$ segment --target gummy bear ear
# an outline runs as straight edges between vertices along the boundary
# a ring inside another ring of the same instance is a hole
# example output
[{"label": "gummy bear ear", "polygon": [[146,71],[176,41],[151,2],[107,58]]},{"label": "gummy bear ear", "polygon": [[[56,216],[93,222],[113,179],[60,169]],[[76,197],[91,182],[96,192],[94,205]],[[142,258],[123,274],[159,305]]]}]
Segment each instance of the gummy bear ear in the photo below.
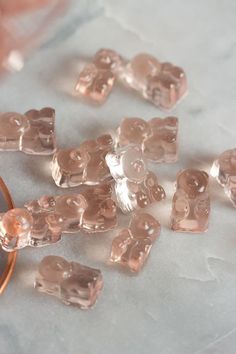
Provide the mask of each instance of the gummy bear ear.
[{"label": "gummy bear ear", "polygon": [[[1,261],[0,266],[0,294],[2,294],[8,283],[12,275],[14,268],[16,260],[17,253],[16,252],[12,252],[8,253],[4,251],[0,248],[0,257]],[[14,207],[12,199],[7,187],[6,186],[2,178],[0,176],[0,212],[2,212],[13,208]]]}]

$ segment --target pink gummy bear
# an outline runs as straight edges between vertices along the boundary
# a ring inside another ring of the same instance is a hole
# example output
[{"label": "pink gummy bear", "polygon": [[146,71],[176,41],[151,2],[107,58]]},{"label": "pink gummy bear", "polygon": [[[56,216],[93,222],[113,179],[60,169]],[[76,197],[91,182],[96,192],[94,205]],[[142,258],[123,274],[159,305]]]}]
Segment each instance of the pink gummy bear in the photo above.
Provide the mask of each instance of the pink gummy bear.
[{"label": "pink gummy bear", "polygon": [[133,272],[139,272],[142,268],[147,259],[153,244],[156,239],[160,234],[161,227],[158,221],[154,217],[149,214],[145,213],[138,213],[133,216],[130,221],[129,228],[121,230],[117,237],[115,237],[112,243],[112,247],[111,251],[110,260],[111,262],[118,263],[126,267]]},{"label": "pink gummy bear", "polygon": [[220,185],[224,188],[225,194],[228,196],[234,207],[236,207],[236,149],[232,149],[224,152],[214,161],[211,171],[211,175],[216,178],[216,179]]},{"label": "pink gummy bear", "polygon": [[122,211],[125,213],[135,210],[139,208],[143,208],[154,202],[160,201],[165,198],[165,191],[159,184],[156,175],[152,172],[148,171],[146,161],[141,150],[138,146],[127,146],[117,151],[108,153],[106,157],[107,164],[109,167],[111,174],[115,181],[115,190],[117,202]]},{"label": "pink gummy bear", "polygon": [[185,73],[181,68],[169,63],[161,63],[154,57],[145,53],[140,53],[127,63],[120,75],[121,80],[129,87],[137,91],[146,99],[152,102],[152,103],[165,109],[172,109],[181,98],[183,97],[187,90],[187,82]]},{"label": "pink gummy bear", "polygon": [[154,162],[163,162],[168,163],[177,161],[178,157],[178,118],[174,117],[167,117],[163,119],[159,118],[153,118],[147,122],[140,118],[124,118],[118,129],[118,141],[120,146],[126,146],[132,144],[140,146],[146,158]]},{"label": "pink gummy bear", "polygon": [[192,169],[187,169],[180,172],[177,176],[177,182],[176,191],[173,198],[172,207],[171,226],[174,231],[187,232],[203,232],[208,229],[210,210],[210,200],[208,188],[209,180],[208,174],[206,172]]},{"label": "pink gummy bear", "polygon": [[75,89],[78,94],[84,97],[86,97],[97,103],[102,104],[107,98],[111,92],[115,82],[116,74],[119,70],[122,63],[122,59],[115,51],[108,49],[100,49],[95,55],[92,63],[87,64],[80,73],[77,84]]},{"label": "pink gummy bear", "polygon": [[88,309],[94,306],[103,287],[103,278],[100,270],[88,267],[75,262],[67,262],[64,258],[56,256],[47,256],[40,262],[35,281],[35,288],[40,292],[55,296],[67,305],[75,305],[82,309]]},{"label": "pink gummy bear", "polygon": [[17,208],[0,215],[0,243],[3,249],[9,252],[29,246],[38,247],[53,244],[60,241],[62,233],[77,233],[82,230],[87,233],[104,232],[116,227],[117,223],[117,214],[116,205],[112,198],[112,188],[108,183],[94,187],[88,188],[79,194],[70,194],[58,196],[44,196],[37,200],[32,201],[25,204],[25,208]]},{"label": "pink gummy bear", "polygon": [[0,114],[0,151],[21,151],[27,154],[49,155],[54,153],[56,148],[55,143],[55,111],[51,108],[44,108],[40,110],[31,110],[22,115],[23,114],[9,112]]},{"label": "pink gummy bear", "polygon": [[64,188],[78,186],[82,184],[95,185],[111,179],[110,172],[105,160],[105,157],[107,153],[113,150],[114,142],[111,135],[107,134],[99,137],[96,140],[86,141],[77,148],[67,149],[58,149],[53,158],[52,169],[52,177],[57,185]]}]

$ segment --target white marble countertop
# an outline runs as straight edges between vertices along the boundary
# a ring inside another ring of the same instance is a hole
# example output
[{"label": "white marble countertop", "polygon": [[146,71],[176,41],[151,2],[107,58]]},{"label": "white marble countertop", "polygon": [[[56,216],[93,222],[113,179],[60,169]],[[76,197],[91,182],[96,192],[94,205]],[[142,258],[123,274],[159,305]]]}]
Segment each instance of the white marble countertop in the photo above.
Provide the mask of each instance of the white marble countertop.
[{"label": "white marble countertop", "polygon": [[[104,106],[97,108],[81,103],[69,94],[78,73],[77,58],[91,56],[101,47],[110,47],[129,58],[140,52],[150,52],[162,60],[169,60],[183,67],[187,72],[189,84],[189,96],[172,112],[180,118],[180,161],[175,164],[155,167],[162,183],[166,186],[168,197],[165,203],[150,209],[159,219],[163,226],[161,236],[154,246],[148,263],[140,275],[132,277],[106,264],[113,233],[92,237],[74,236],[64,238],[61,244],[41,249],[26,249],[19,252],[16,269],[10,285],[0,300],[0,354],[109,354],[236,354],[236,255],[235,211],[216,182],[211,181],[212,210],[209,231],[205,234],[195,235],[174,233],[169,230],[168,221],[176,173],[180,168],[189,167],[204,168],[208,172],[215,156],[226,149],[235,147],[236,131],[236,20],[236,2],[232,0],[219,1],[213,0],[198,1],[190,0],[128,0],[82,0],[73,2],[73,7],[61,22],[60,29],[54,37],[31,57],[23,71],[10,77],[0,84],[0,111],[22,111],[49,105],[56,108],[57,116],[56,128],[59,146],[77,146],[84,138],[94,137],[100,132],[116,127],[123,116],[139,116],[147,119],[157,115],[164,118],[165,114],[150,104],[127,92],[117,88]],[[92,311],[81,311],[75,308],[65,306],[54,298],[37,293],[32,286],[37,263],[47,254],[55,254],[102,269],[106,286],[96,306]],[[7,183],[18,206],[41,195],[58,191],[50,177],[49,158],[28,156],[20,153],[0,153],[0,173]]]}]

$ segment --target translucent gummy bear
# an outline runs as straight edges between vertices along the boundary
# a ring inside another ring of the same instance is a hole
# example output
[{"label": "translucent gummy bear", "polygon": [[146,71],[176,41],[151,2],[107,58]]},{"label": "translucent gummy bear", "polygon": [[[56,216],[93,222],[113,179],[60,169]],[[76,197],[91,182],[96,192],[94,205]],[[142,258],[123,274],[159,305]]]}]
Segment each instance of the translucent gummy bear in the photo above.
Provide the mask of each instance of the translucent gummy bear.
[{"label": "translucent gummy bear", "polygon": [[89,99],[96,103],[102,104],[107,98],[111,92],[115,81],[115,75],[111,70],[107,70],[99,69],[95,64],[91,63],[86,65],[80,73],[75,89],[75,90],[79,95]]},{"label": "translucent gummy bear", "polygon": [[57,227],[51,227],[50,223],[47,222],[46,214],[40,213],[42,214],[35,215],[30,212],[24,208],[17,208],[8,211],[4,214],[0,214],[0,243],[3,249],[9,252],[29,246],[33,246],[33,247],[53,244],[57,242],[61,239],[61,229]]},{"label": "translucent gummy bear", "polygon": [[83,231],[90,233],[97,232],[104,232],[115,228],[117,224],[117,208],[115,203],[112,198],[113,190],[110,184],[108,183],[97,186],[88,188],[82,193],[87,203],[87,207],[83,215],[82,222],[82,227]]},{"label": "translucent gummy bear", "polygon": [[88,233],[105,232],[116,227],[117,223],[117,215],[116,204],[112,198],[112,188],[109,184],[106,184],[88,188],[79,194],[70,194],[58,196],[44,196],[37,200],[32,201],[25,204],[25,208],[17,208],[0,215],[0,244],[4,250],[9,252],[29,246],[38,247],[53,244],[61,240],[62,233],[77,233],[81,231]]},{"label": "translucent gummy bear", "polygon": [[109,70],[113,72],[113,73],[117,73],[120,69],[123,63],[123,60],[121,56],[116,52],[110,49],[100,49],[95,55],[93,59],[93,63],[95,64],[97,68],[104,70]]},{"label": "translucent gummy bear", "polygon": [[159,201],[165,198],[165,193],[163,188],[158,183],[156,175],[148,170],[146,162],[140,147],[136,146],[127,146],[127,147],[120,149],[115,152],[111,152],[106,155],[107,164],[115,181],[115,190],[117,202],[122,211],[125,213],[132,211],[138,208],[143,208],[156,201]]},{"label": "translucent gummy bear", "polygon": [[33,224],[33,219],[30,213],[23,209],[18,208],[7,211],[5,214],[0,214],[0,241],[2,249],[10,252],[22,248],[26,246],[30,243],[31,232]]},{"label": "translucent gummy bear", "polygon": [[208,186],[209,182],[209,178],[206,172],[193,169],[187,169],[180,172],[177,176],[177,182],[176,191],[173,198],[172,207],[171,226],[173,230],[183,232],[193,232],[200,233],[205,231],[208,229],[210,210],[210,200]]},{"label": "translucent gummy bear", "polygon": [[114,238],[112,245],[110,259],[111,262],[118,263],[126,267],[130,270],[134,272],[139,272],[142,268],[147,259],[153,244],[156,239],[160,234],[161,227],[158,221],[154,217],[149,214],[145,213],[138,213],[132,217],[128,228],[121,230],[117,237]]},{"label": "translucent gummy bear", "polygon": [[235,208],[236,206],[236,149],[232,149],[226,151],[219,155],[219,156],[214,162],[211,171],[211,175],[216,178],[219,184],[223,187],[226,194],[228,196],[232,203]]},{"label": "translucent gummy bear", "polygon": [[28,154],[49,155],[55,153],[55,134],[54,130],[55,120],[55,111],[51,108],[44,108],[40,110],[31,110],[22,115],[22,114],[10,112],[0,114],[0,151],[8,151],[6,150],[14,151],[18,150]]},{"label": "translucent gummy bear", "polygon": [[109,183],[94,187],[90,187],[86,189],[79,194],[70,194],[58,196],[44,196],[37,200],[30,202],[25,205],[28,210],[33,215],[34,219],[39,218],[42,214],[51,230],[61,230],[62,233],[76,233],[82,230],[82,231],[90,233],[107,231],[114,228],[117,223],[117,216],[116,205],[112,198],[112,189]]},{"label": "translucent gummy bear", "polygon": [[141,53],[134,57],[126,66],[120,76],[121,80],[127,85],[137,91],[146,99],[158,106],[165,109],[172,109],[187,91],[187,86],[186,75],[182,69],[169,63],[161,63],[155,58],[149,54]]},{"label": "translucent gummy bear", "polygon": [[86,97],[97,103],[103,104],[111,92],[115,82],[117,74],[120,71],[123,64],[123,60],[119,54],[114,51],[110,49],[100,49],[95,55],[93,59],[92,63],[86,64],[79,76],[77,84],[75,89],[78,94],[84,97]]},{"label": "translucent gummy bear", "polygon": [[161,72],[161,63],[154,57],[148,54],[144,53],[140,53],[133,58],[129,61],[127,63],[120,75],[121,80],[125,83],[130,87],[140,92],[141,93],[145,91],[147,82],[147,77],[156,75]]},{"label": "translucent gummy bear", "polygon": [[56,256],[48,256],[43,259],[39,265],[35,281],[35,287],[38,291],[52,295],[58,298],[67,305],[75,305],[82,309],[89,309],[95,304],[103,287],[103,278],[100,270],[99,270],[82,265],[76,262],[67,262],[64,258]]},{"label": "translucent gummy bear", "polygon": [[132,144],[140,146],[146,158],[154,162],[164,162],[168,163],[177,161],[178,155],[178,118],[174,117],[167,117],[163,119],[159,118],[153,118],[147,122],[140,118],[124,118],[118,130],[118,141],[120,146],[126,146]]},{"label": "translucent gummy bear", "polygon": [[96,139],[97,140],[86,141],[77,148],[69,149],[59,149],[54,155],[52,165],[52,177],[57,185],[65,188],[78,186],[82,184],[95,185],[110,179],[111,177],[105,159],[106,154],[113,149],[114,143],[111,135],[103,135]]}]

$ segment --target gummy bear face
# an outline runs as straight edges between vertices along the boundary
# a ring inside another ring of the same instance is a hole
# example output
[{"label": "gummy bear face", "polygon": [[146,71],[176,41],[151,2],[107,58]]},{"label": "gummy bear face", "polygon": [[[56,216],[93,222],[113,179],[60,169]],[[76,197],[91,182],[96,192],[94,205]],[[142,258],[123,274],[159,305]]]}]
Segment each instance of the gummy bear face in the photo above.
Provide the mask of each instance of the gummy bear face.
[{"label": "gummy bear face", "polygon": [[111,174],[115,180],[119,180],[126,179],[135,182],[139,182],[143,181],[146,175],[147,171],[146,162],[144,158],[142,153],[141,148],[134,146],[129,146],[119,150],[116,152],[108,153],[106,156],[106,162],[110,170]]},{"label": "gummy bear face", "polygon": [[135,239],[139,239],[150,238],[153,242],[159,234],[160,232],[160,225],[154,217],[153,218],[150,214],[144,213],[138,213],[131,219],[130,228],[131,233]]},{"label": "gummy bear face", "polygon": [[121,57],[115,51],[108,49],[100,49],[95,55],[93,61],[97,68],[104,70],[111,70],[112,72],[116,72],[119,68],[121,65],[123,61]]},{"label": "gummy bear face", "polygon": [[219,163],[220,169],[225,176],[227,175],[231,175],[235,176],[236,174],[236,149],[231,149],[233,150],[228,150],[221,154],[219,158]]},{"label": "gummy bear face", "polygon": [[68,173],[76,173],[83,172],[87,165],[89,160],[89,154],[83,149],[78,149],[59,150],[57,154],[57,160],[60,167],[60,168]]},{"label": "gummy bear face", "polygon": [[142,119],[138,118],[125,118],[122,122],[119,128],[119,141],[120,145],[136,144],[140,144],[141,145],[146,137],[150,134],[150,128],[148,123]]},{"label": "gummy bear face", "polygon": [[192,169],[188,169],[183,171],[178,175],[177,182],[177,188],[182,189],[186,193],[189,198],[194,198],[198,195],[205,192],[207,188],[208,184],[208,180],[209,178],[207,174],[203,171],[196,170]]},{"label": "gummy bear face", "polygon": [[[24,115],[18,114],[19,113],[8,112],[10,113],[5,113],[0,115],[0,140],[4,139],[7,143],[7,139],[13,139],[18,140],[23,133],[29,128],[29,122],[28,118]],[[19,141],[17,141],[17,144],[19,144]]]},{"label": "gummy bear face", "polygon": [[161,69],[161,63],[154,57],[148,54],[144,53],[141,53],[137,55],[129,62],[128,67],[128,69],[130,77],[128,75],[127,80],[127,82],[131,84],[136,90],[143,89],[146,83],[147,77],[151,75],[151,76],[155,75],[159,73]]},{"label": "gummy bear face", "polygon": [[70,272],[70,264],[66,260],[61,257],[55,256],[46,256],[40,264],[39,268],[39,272],[41,276],[42,276],[44,280],[51,281],[57,283],[61,282],[64,278],[65,279],[69,276]]},{"label": "gummy bear face", "polygon": [[60,196],[55,199],[55,213],[59,214],[63,218],[79,218],[84,212],[84,211],[87,207],[87,202],[85,198],[80,194],[76,194],[78,195],[66,195]]},{"label": "gummy bear face", "polygon": [[115,180],[115,191],[118,204],[121,209],[124,213],[132,211],[139,207],[143,208],[152,202],[159,201],[165,198],[165,193],[162,187],[158,183],[156,176],[152,172],[148,171],[146,161],[143,155],[141,148],[136,146],[128,146],[121,149],[114,153],[108,153],[106,157],[107,164],[110,170],[111,174]]},{"label": "gummy bear face", "polygon": [[7,251],[12,251],[16,249],[22,248],[28,245],[30,233],[33,225],[33,219],[30,213],[25,209],[16,208],[8,211],[2,217],[0,228],[0,239],[3,249]]},{"label": "gummy bear face", "polygon": [[147,171],[146,162],[143,156],[141,149],[135,147],[131,147],[125,152],[124,153],[121,159],[121,162],[123,167],[124,175],[128,180],[136,182],[140,182],[145,178]]}]

